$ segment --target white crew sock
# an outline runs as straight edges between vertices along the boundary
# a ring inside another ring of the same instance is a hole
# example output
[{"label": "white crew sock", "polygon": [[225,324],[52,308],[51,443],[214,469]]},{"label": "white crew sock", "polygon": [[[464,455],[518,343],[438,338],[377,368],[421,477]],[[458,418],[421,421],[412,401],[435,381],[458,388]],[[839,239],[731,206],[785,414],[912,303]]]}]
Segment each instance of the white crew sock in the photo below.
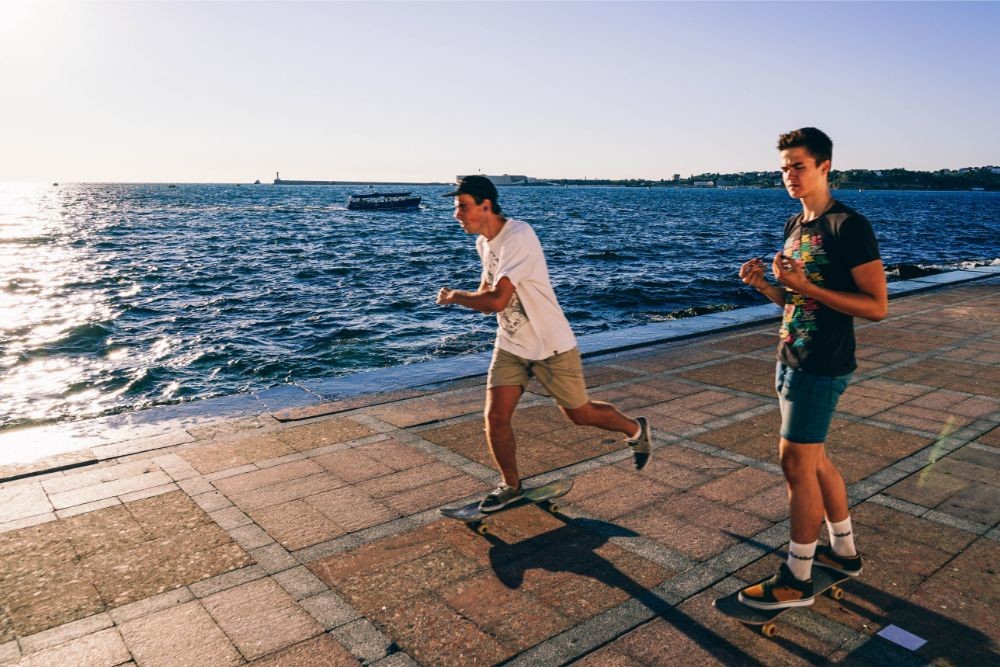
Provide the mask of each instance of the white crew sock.
[{"label": "white crew sock", "polygon": [[829,533],[830,543],[832,549],[837,555],[845,557],[853,557],[857,555],[852,529],[852,523],[849,515],[845,520],[839,522],[831,523],[828,518],[826,521]]},{"label": "white crew sock", "polygon": [[795,577],[801,581],[806,581],[810,579],[813,560],[817,545],[817,541],[807,544],[801,544],[791,541],[789,545],[789,553],[787,561],[787,566]]},{"label": "white crew sock", "polygon": [[632,435],[629,439],[634,441],[639,439],[642,433],[642,427],[640,423],[636,432],[633,436]]}]

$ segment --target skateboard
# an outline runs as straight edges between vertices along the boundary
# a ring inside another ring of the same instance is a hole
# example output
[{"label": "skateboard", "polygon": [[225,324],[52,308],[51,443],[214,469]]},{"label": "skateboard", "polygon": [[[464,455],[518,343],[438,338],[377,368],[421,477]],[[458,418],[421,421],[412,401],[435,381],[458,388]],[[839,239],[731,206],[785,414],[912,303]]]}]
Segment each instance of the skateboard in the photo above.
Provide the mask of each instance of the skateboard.
[{"label": "skateboard", "polygon": [[[777,609],[759,609],[748,606],[738,601],[738,591],[729,595],[715,600],[712,605],[718,611],[747,625],[760,626],[761,633],[768,638],[776,635],[777,631],[776,621],[781,615],[789,610],[803,607],[789,607]],[[844,592],[840,584],[853,577],[819,566],[814,566],[812,573],[816,597],[827,591],[834,600],[839,600],[843,598]]]},{"label": "skateboard", "polygon": [[558,512],[558,505],[552,501],[568,493],[573,487],[573,479],[561,479],[539,487],[526,488],[522,498],[498,510],[490,512],[480,512],[479,507],[480,500],[475,501],[463,506],[451,508],[440,508],[440,513],[449,518],[465,522],[472,529],[481,534],[486,534],[488,530],[487,526],[483,523],[486,518],[529,504],[536,504],[550,512]]}]

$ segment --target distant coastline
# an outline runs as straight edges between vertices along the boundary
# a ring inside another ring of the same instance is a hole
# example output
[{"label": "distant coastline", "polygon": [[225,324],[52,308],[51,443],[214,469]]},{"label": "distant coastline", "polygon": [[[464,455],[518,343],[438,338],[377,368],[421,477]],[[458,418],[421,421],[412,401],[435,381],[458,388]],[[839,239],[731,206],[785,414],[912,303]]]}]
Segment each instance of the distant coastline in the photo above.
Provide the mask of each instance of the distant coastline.
[{"label": "distant coastline", "polygon": [[[983,166],[953,170],[943,169],[932,172],[901,169],[868,170],[862,169],[831,171],[830,181],[833,189],[868,190],[969,191],[1000,191],[1000,166]],[[593,186],[634,187],[739,188],[770,189],[782,187],[780,171],[754,171],[734,173],[705,173],[682,178],[678,173],[671,179],[582,179],[518,177],[492,177],[499,186],[515,187],[536,186]],[[451,182],[421,182],[338,180],[298,180],[282,179],[276,174],[274,185],[326,185],[367,187],[394,185],[417,186],[448,186]]]}]

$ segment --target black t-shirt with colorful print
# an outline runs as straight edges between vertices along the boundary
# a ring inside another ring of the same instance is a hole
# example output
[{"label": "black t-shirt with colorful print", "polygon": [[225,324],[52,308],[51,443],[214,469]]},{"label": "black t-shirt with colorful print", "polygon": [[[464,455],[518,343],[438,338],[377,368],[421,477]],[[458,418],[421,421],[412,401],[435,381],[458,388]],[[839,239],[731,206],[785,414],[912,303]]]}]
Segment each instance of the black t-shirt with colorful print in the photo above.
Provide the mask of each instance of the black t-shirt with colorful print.
[{"label": "black t-shirt with colorful print", "polygon": [[[803,269],[810,281],[827,289],[844,292],[859,292],[851,273],[852,268],[880,258],[878,247],[871,225],[865,217],[842,203],[835,201],[825,214],[809,222],[802,222],[803,213],[790,217],[785,226],[784,254],[795,259]],[[811,374],[836,376],[848,374],[856,369],[853,317],[834,310],[813,299],[786,289],[786,300],[777,355],[778,360],[791,367]]]}]

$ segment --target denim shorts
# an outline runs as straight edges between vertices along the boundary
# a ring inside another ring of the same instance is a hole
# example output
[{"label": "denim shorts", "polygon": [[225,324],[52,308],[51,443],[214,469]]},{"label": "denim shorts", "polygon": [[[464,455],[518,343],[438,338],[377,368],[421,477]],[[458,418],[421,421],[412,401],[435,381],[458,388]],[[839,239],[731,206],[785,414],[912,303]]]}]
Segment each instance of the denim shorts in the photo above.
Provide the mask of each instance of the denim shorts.
[{"label": "denim shorts", "polygon": [[779,362],[776,366],[775,386],[778,397],[781,416],[781,426],[780,435],[788,441],[799,444],[823,443],[826,439],[834,411],[841,395],[847,387],[852,375],[834,376],[816,375],[793,369]]}]

